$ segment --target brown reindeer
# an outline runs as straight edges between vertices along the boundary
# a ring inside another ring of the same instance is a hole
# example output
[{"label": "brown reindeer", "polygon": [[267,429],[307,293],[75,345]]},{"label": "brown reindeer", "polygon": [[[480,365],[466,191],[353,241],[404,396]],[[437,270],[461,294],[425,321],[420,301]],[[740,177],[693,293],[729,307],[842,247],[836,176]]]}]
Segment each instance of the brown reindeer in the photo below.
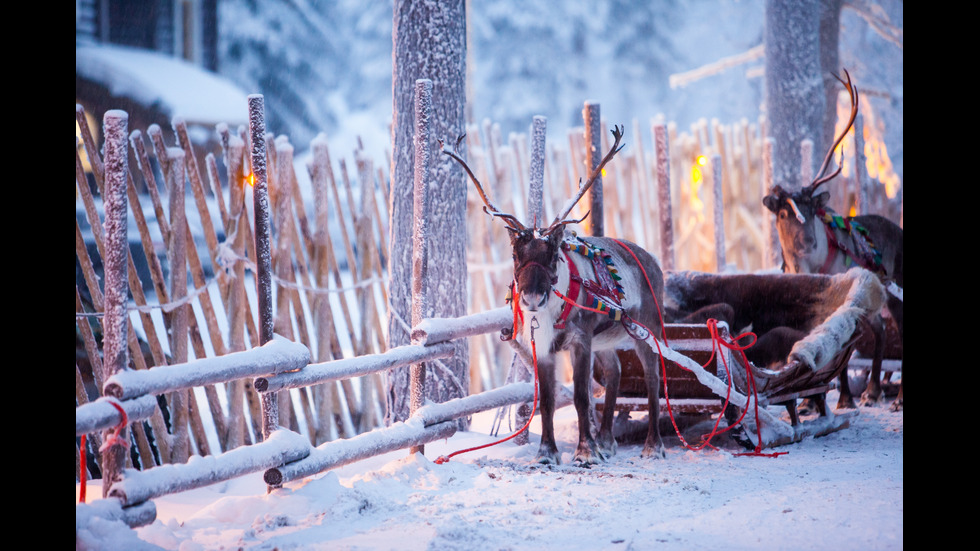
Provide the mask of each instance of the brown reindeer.
[{"label": "brown reindeer", "polygon": [[[579,439],[573,460],[576,464],[586,466],[604,461],[616,452],[612,425],[620,378],[618,362],[601,361],[606,388],[605,405],[597,441],[592,432],[590,391],[593,368],[593,353],[605,350],[635,348],[644,367],[649,399],[649,426],[642,457],[664,458],[665,452],[659,431],[660,367],[657,354],[646,342],[635,340],[630,335],[642,334],[643,326],[657,336],[663,332],[658,310],[663,298],[663,274],[656,258],[635,244],[604,237],[576,237],[566,235],[565,225],[583,221],[568,219],[569,212],[596,180],[602,169],[621,148],[622,128],[612,130],[615,142],[584,185],[580,182],[578,193],[548,227],[526,227],[515,216],[501,212],[488,200],[480,183],[457,153],[443,147],[443,151],[463,166],[480,195],[487,213],[504,221],[510,233],[515,268],[512,298],[518,325],[516,337],[529,350],[536,350],[540,385],[542,434],[537,460],[545,464],[559,464],[560,456],[555,440],[554,424],[556,377],[555,352],[569,350],[573,367],[574,403],[578,417]],[[608,261],[616,268],[622,293],[619,297],[609,297],[600,283],[608,278]],[[575,250],[591,251],[602,257],[603,262],[596,262]],[[594,308],[596,298],[608,308]]]},{"label": "brown reindeer", "polygon": [[[901,291],[903,287],[903,229],[886,218],[876,215],[864,215],[847,218],[839,216],[828,207],[829,191],[818,191],[819,187],[839,174],[841,166],[832,174],[825,175],[835,149],[852,126],[857,115],[859,98],[857,90],[845,69],[846,80],[837,77],[850,94],[852,107],[849,122],[828,151],[820,171],[812,183],[795,192],[790,192],[777,185],[763,200],[764,205],[777,216],[776,224],[782,251],[784,271],[792,273],[816,273],[831,274],[840,273],[854,266],[861,266],[877,274],[884,285],[890,289],[887,306],[898,327],[899,335],[903,340],[903,319]],[[880,372],[885,346],[885,332],[882,317],[867,320],[867,326],[875,340],[870,382],[861,400],[865,404],[876,403],[881,397]],[[845,369],[842,374],[839,407],[854,407]],[[903,406],[902,391],[900,386],[899,394],[891,408],[897,410]]]}]

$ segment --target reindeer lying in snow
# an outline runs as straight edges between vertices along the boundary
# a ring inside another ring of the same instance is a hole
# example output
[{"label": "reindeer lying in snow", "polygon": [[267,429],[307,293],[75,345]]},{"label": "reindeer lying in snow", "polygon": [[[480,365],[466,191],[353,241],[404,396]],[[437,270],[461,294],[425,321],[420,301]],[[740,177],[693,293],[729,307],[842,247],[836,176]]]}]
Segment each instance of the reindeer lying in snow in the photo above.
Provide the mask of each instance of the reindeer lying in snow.
[{"label": "reindeer lying in snow", "polygon": [[[602,350],[635,348],[644,368],[649,400],[649,427],[642,456],[664,458],[665,452],[659,431],[660,368],[657,352],[644,342],[630,337],[646,328],[656,335],[663,332],[658,310],[663,298],[663,274],[656,258],[635,244],[604,237],[571,238],[565,234],[565,225],[583,221],[567,219],[570,211],[592,185],[603,168],[621,148],[622,128],[612,130],[615,143],[588,180],[549,227],[525,227],[514,215],[502,213],[488,200],[480,183],[456,152],[443,148],[444,152],[462,165],[482,198],[487,213],[504,221],[510,233],[515,269],[512,297],[517,325],[516,337],[530,350],[535,351],[540,389],[542,436],[537,459],[542,464],[558,464],[560,457],[554,434],[556,372],[554,354],[561,350],[569,350],[573,367],[574,403],[578,417],[579,439],[573,460],[576,464],[587,465],[604,461],[616,451],[612,425],[620,378],[619,362],[602,361],[606,386],[605,406],[597,441],[592,434],[590,388],[592,379],[593,353]],[[607,285],[618,277],[618,287]],[[615,266],[615,277],[609,268]]]},{"label": "reindeer lying in snow", "polygon": [[[818,187],[838,175],[842,167],[828,176],[824,176],[835,149],[852,126],[858,111],[858,94],[846,71],[847,81],[838,78],[850,94],[852,105],[849,123],[831,147],[815,180],[796,193],[790,193],[777,184],[763,200],[764,205],[777,216],[777,228],[786,272],[835,274],[844,272],[854,265],[859,265],[877,274],[882,283],[892,291],[888,296],[887,306],[898,327],[899,335],[903,339],[903,302],[901,296],[903,285],[903,229],[886,218],[876,215],[865,215],[848,218],[841,217],[827,207],[829,192],[817,192]],[[862,399],[865,404],[877,402],[881,398],[880,373],[885,346],[885,331],[882,318],[878,316],[867,321],[875,341],[871,377]],[[838,407],[854,407],[845,369],[840,379],[841,391]],[[903,407],[902,387],[891,408],[897,410]]]}]

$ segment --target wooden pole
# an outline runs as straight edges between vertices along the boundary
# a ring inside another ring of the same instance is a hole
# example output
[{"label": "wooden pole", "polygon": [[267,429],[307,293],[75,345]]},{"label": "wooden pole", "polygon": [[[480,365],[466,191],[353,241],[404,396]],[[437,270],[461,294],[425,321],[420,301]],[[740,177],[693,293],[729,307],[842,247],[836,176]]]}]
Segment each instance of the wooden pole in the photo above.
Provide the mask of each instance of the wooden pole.
[{"label": "wooden pole", "polygon": [[[765,240],[764,247],[763,269],[770,269],[781,265],[781,255],[778,234],[771,214],[762,206],[760,201],[759,209],[762,213]],[[762,160],[763,166],[763,196],[774,186],[773,159],[774,139],[767,136],[764,140]]]},{"label": "wooden pole", "polygon": [[[264,109],[264,96],[260,94],[248,95],[249,119],[249,141],[251,145],[251,155],[252,175],[254,179],[253,199],[255,221],[254,228],[257,273],[257,291],[259,314],[259,344],[263,345],[272,340],[274,323],[272,294],[271,238],[269,193],[267,175],[267,164]],[[279,409],[277,396],[273,393],[261,395],[263,424],[262,431],[264,441],[278,428]]]},{"label": "wooden pole", "polygon": [[653,128],[654,138],[656,146],[656,167],[658,199],[660,214],[661,258],[664,270],[674,270],[675,264],[674,245],[670,182],[670,160],[667,127],[665,123],[656,123]]},{"label": "wooden pole", "polygon": [[[168,250],[171,283],[170,296],[172,301],[181,301],[187,294],[187,250],[186,246],[187,228],[185,218],[185,184],[184,151],[179,148],[169,148],[167,152],[169,209],[172,232]],[[189,457],[188,414],[187,390],[178,390],[171,393],[171,404],[173,444],[170,461],[174,463],[185,463]],[[185,363],[188,358],[188,304],[183,304],[175,308],[172,313],[171,338],[171,353],[174,363]]]},{"label": "wooden pole", "polygon": [[[129,362],[127,344],[129,319],[126,307],[128,300],[128,266],[126,261],[128,253],[127,228],[128,199],[126,192],[126,183],[128,172],[128,151],[126,139],[128,122],[128,115],[125,111],[111,110],[105,113],[104,118],[106,188],[105,193],[105,232],[106,236],[104,262],[105,289],[104,344],[103,380],[127,368]],[[112,428],[102,432],[104,443],[101,463],[103,478],[103,497],[107,496],[111,485],[122,480],[129,446],[129,428],[125,426],[120,428],[117,436]]]},{"label": "wooden pole", "polygon": [[[603,156],[601,143],[602,135],[600,121],[600,107],[598,102],[586,101],[583,111],[583,117],[585,128],[585,146],[586,174],[591,174],[599,164]],[[605,230],[603,212],[603,179],[601,173],[588,191],[591,212],[586,222],[587,230],[590,235],[597,236],[605,236]]]},{"label": "wooden pole", "polygon": [[534,116],[532,124],[532,131],[531,154],[529,174],[529,190],[527,210],[527,224],[541,227],[545,226],[543,203],[546,138],[547,117],[541,116]]},{"label": "wooden pole", "polygon": [[854,152],[855,166],[853,171],[856,184],[857,210],[858,215],[872,214],[872,209],[870,201],[870,190],[871,184],[867,169],[867,162],[864,150],[863,117],[863,113],[858,113],[855,119],[853,128],[854,136]]},{"label": "wooden pole", "polygon": [[[429,217],[427,196],[430,157],[429,148],[429,122],[432,94],[432,81],[428,79],[416,79],[414,155],[414,216],[411,291],[412,289],[412,327],[418,326],[428,313],[428,272],[427,267],[428,261],[427,222]],[[426,362],[417,362],[410,367],[410,416],[414,414],[423,405],[426,379]],[[424,453],[424,445],[417,445],[410,448],[410,453]]]},{"label": "wooden pole", "polygon": [[716,254],[716,271],[720,273],[724,271],[726,267],[726,249],[724,219],[724,200],[722,186],[723,173],[722,158],[718,153],[711,156],[711,166],[713,189],[713,196],[714,202],[713,209],[714,231]]}]

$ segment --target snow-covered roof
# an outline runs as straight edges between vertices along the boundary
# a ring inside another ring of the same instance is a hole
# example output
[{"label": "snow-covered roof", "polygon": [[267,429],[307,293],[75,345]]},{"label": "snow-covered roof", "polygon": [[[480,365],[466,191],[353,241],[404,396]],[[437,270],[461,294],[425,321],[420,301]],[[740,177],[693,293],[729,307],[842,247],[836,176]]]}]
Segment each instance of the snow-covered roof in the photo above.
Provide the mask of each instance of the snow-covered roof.
[{"label": "snow-covered roof", "polygon": [[76,76],[105,85],[114,96],[128,97],[143,105],[156,107],[170,117],[181,117],[189,122],[208,124],[226,123],[233,124],[246,124],[248,110],[247,95],[228,80],[185,61],[155,52],[116,45],[76,45]]}]

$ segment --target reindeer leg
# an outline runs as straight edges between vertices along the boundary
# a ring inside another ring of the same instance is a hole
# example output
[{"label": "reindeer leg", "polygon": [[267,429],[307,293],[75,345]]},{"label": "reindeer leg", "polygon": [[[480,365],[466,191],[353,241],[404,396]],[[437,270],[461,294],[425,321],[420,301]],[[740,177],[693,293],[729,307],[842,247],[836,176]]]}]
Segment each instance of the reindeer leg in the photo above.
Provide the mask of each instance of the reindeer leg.
[{"label": "reindeer leg", "polygon": [[866,390],[862,393],[861,405],[866,406],[872,406],[876,404],[880,401],[882,396],[881,381],[881,369],[885,347],[885,332],[884,321],[881,316],[877,316],[870,321],[871,329],[874,339],[874,347],[871,372]]},{"label": "reindeer leg", "polygon": [[[887,304],[890,312],[898,327],[899,336],[904,344],[903,315],[903,302],[895,297],[889,296]],[[899,393],[895,400],[890,407],[891,411],[899,411],[903,409],[904,363],[904,345],[903,348],[902,369]]]},{"label": "reindeer leg", "polygon": [[595,354],[594,360],[603,371],[603,378],[605,385],[605,393],[603,413],[598,438],[599,449],[607,458],[615,455],[617,445],[614,434],[613,425],[615,414],[615,409],[621,377],[621,366],[615,352]]},{"label": "reindeer leg", "polygon": [[839,376],[839,390],[840,388],[839,399],[836,408],[839,409],[851,409],[855,408],[855,402],[852,394],[850,390],[850,386],[847,366],[844,366]]},{"label": "reindeer leg", "polygon": [[659,428],[659,396],[661,384],[660,379],[660,359],[648,344],[638,341],[636,350],[643,366],[648,396],[648,415],[649,421],[648,432],[641,458],[666,458],[665,448],[662,441]]},{"label": "reindeer leg", "polygon": [[555,440],[554,425],[556,378],[554,355],[538,358],[538,376],[540,387],[539,397],[541,410],[541,418],[542,432],[541,441],[537,457],[537,461],[542,464],[560,464],[560,457]]},{"label": "reindeer leg", "polygon": [[589,466],[606,460],[606,458],[599,448],[592,434],[591,415],[592,404],[591,399],[592,358],[591,343],[578,341],[569,348],[573,370],[573,400],[577,414],[579,433],[579,440],[573,460],[576,465],[583,466]]}]

